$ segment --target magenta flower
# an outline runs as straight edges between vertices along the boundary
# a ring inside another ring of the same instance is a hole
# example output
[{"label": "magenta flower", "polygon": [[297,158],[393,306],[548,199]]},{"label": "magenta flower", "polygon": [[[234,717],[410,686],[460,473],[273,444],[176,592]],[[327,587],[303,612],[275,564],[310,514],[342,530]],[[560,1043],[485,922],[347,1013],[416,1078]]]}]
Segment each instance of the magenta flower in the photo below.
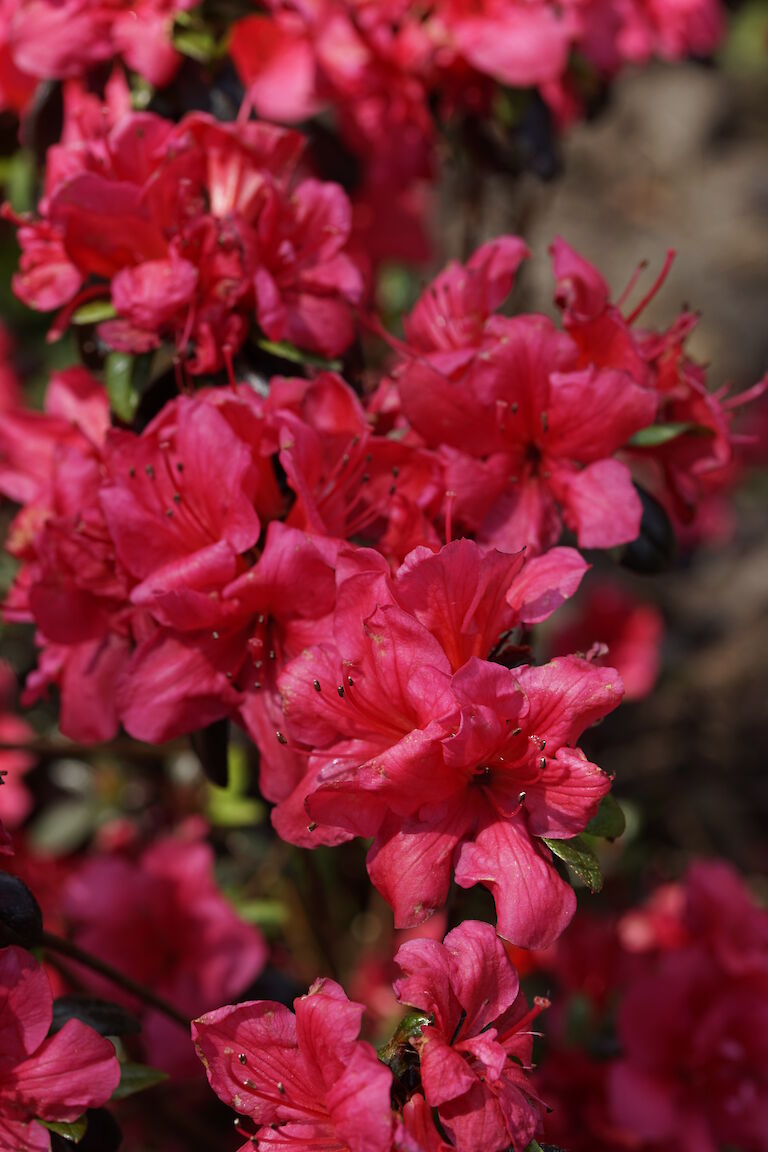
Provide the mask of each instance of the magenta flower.
[{"label": "magenta flower", "polygon": [[577,342],[541,315],[525,315],[510,319],[494,314],[511,288],[513,272],[527,251],[516,237],[506,237],[481,247],[464,266],[451,265],[426,289],[404,326],[410,347],[394,373],[403,413],[423,442],[438,452],[444,464],[447,489],[453,492],[452,518],[484,542],[510,551],[527,545],[538,553],[557,543],[563,524],[575,533],[581,548],[606,548],[633,540],[638,536],[642,509],[628,467],[614,456],[635,432],[652,423],[659,403],[653,391],[634,379],[620,361],[584,363]]},{"label": "magenta flower", "polygon": [[619,1011],[617,1026],[622,1056],[610,1069],[609,1094],[614,1120],[636,1137],[684,1152],[714,1152],[726,1145],[763,1152],[768,1131],[768,988],[765,977],[728,980],[704,948],[692,947],[664,954],[654,969],[638,978],[628,990]]},{"label": "magenta flower", "polygon": [[50,1148],[50,1134],[37,1120],[73,1122],[89,1108],[102,1106],[110,1097],[120,1081],[120,1067],[111,1043],[79,1020],[70,1020],[54,1035],[47,1038],[52,1020],[52,994],[45,972],[29,953],[18,947],[0,949],[0,1152],[44,1152]]},{"label": "magenta flower", "polygon": [[289,664],[279,680],[289,734],[312,749],[304,779],[272,816],[280,835],[298,844],[336,843],[352,834],[375,837],[369,859],[370,877],[394,909],[399,928],[419,924],[446,901],[452,872],[461,886],[484,883],[495,895],[501,935],[527,947],[543,947],[553,942],[571,918],[576,904],[572,889],[562,881],[541,838],[569,839],[586,828],[611,780],[574,745],[584,730],[618,705],[623,689],[618,674],[571,656],[539,668],[510,669],[485,660],[502,632],[522,620],[542,619],[579,584],[584,562],[566,548],[522,566],[522,557],[483,551],[463,539],[434,555],[425,548],[412,553],[393,581],[382,568],[359,572],[340,584],[333,626],[334,641],[310,648]]},{"label": "magenta flower", "polygon": [[399,1001],[431,1014],[434,1020],[410,1041],[419,1053],[421,1078],[427,1104],[438,1110],[439,1118],[459,1152],[500,1152],[507,1149],[523,1152],[533,1136],[539,1120],[539,1110],[532,1097],[526,1073],[530,1069],[533,1044],[530,1022],[547,1004],[539,1001],[530,1013],[524,996],[519,991],[518,976],[491,924],[467,920],[445,937],[444,943],[422,939],[407,941],[394,958],[405,975],[393,984]]},{"label": "magenta flower", "polygon": [[[238,995],[263,970],[268,951],[260,931],[243,923],[220,892],[213,877],[213,854],[207,843],[184,840],[181,836],[157,840],[137,860],[104,854],[87,860],[66,883],[61,903],[78,945],[156,991],[189,1017],[215,1003],[219,997]],[[172,1021],[150,1010],[144,1015],[143,1034],[149,1061],[182,1076],[197,1070],[189,1041]]]},{"label": "magenta flower", "polygon": [[345,351],[354,336],[352,309],[362,299],[362,276],[346,251],[352,224],[350,203],[339,185],[308,179],[292,181],[303,145],[300,135],[263,123],[224,124],[203,113],[190,113],[177,125],[154,114],[126,112],[107,119],[107,131],[96,132],[58,146],[39,220],[17,220],[23,252],[13,290],[32,307],[44,310],[65,305],[61,326],[81,300],[109,293],[117,316],[100,324],[99,335],[108,346],[124,352],[147,352],[168,339],[185,355],[189,372],[218,370],[244,343],[252,316],[270,340],[288,340],[327,356]]},{"label": "magenta flower", "polygon": [[393,1122],[390,1106],[391,1072],[378,1060],[374,1048],[358,1039],[363,1006],[349,1001],[340,985],[323,978],[315,982],[307,994],[294,1000],[295,1015],[279,1002],[259,1001],[223,1007],[192,1022],[192,1035],[214,1092],[228,1105],[253,1121],[257,1128],[253,1143],[260,1147],[301,1152],[324,1149],[328,1152],[390,1152]]}]

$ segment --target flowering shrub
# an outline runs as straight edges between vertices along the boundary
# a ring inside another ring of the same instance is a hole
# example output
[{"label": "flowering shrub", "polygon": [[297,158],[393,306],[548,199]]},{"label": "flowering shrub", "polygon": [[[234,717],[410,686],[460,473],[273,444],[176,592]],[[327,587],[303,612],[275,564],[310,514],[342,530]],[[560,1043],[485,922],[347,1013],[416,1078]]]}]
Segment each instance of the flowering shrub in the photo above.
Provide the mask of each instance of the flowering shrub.
[{"label": "flowering shrub", "polygon": [[[551,241],[552,315],[528,302],[525,238],[476,226],[481,179],[554,174],[556,135],[595,109],[625,65],[712,54],[725,27],[715,1],[307,0],[252,5],[0,0],[0,108],[23,142],[2,212],[20,247],[10,288],[58,351],[31,350],[0,328],[0,488],[5,537],[3,620],[11,641],[0,690],[0,1152],[118,1149],[121,1120],[139,1152],[218,1147],[222,1104],[234,1111],[241,1146],[319,1152],[540,1152],[539,1138],[566,1148],[768,1152],[768,927],[741,878],[724,863],[702,861],[634,907],[628,892],[646,890],[638,837],[643,813],[612,793],[622,701],[651,695],[676,623],[616,576],[616,566],[648,574],[673,564],[675,534],[704,539],[707,509],[732,497],[745,433],[737,411],[764,393],[768,377],[734,397],[713,388],[691,344],[699,317],[687,307],[652,326],[645,312],[662,290],[674,253],[644,290],[639,267],[617,296],[594,264],[558,235]],[[429,215],[455,168],[461,251],[451,242],[419,286],[412,267],[430,261]],[[602,920],[577,908],[603,881],[610,876],[614,913]],[[122,1099],[148,1090],[158,1106]]]}]

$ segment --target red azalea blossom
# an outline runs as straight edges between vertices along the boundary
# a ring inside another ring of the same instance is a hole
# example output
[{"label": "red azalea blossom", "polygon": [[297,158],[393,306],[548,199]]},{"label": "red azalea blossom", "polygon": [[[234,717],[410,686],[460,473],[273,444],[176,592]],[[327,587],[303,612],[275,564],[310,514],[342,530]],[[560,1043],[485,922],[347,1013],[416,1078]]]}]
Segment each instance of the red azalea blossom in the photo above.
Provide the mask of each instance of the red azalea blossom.
[{"label": "red azalea blossom", "polygon": [[648,443],[628,443],[628,458],[636,475],[660,497],[678,522],[690,522],[704,497],[729,481],[729,468],[738,438],[731,427],[733,410],[762,394],[768,386],[768,376],[741,396],[726,398],[726,389],[714,393],[707,388],[706,369],[688,356],[683,345],[698,321],[696,315],[685,311],[667,331],[659,333],[636,327],[636,321],[663,282],[674,254],[669,252],[666,265],[651,290],[625,318],[618,305],[610,302],[610,289],[599,272],[558,237],[550,246],[557,285],[555,300],[563,312],[563,325],[579,346],[583,363],[604,367],[621,366],[637,383],[654,389],[659,401],[655,422],[661,426],[660,433]]},{"label": "red azalea blossom", "polygon": [[308,1152],[322,1147],[334,1152],[389,1152],[392,1140],[392,1114],[390,1108],[391,1074],[368,1044],[357,1039],[364,1006],[349,1001],[340,986],[331,980],[317,980],[306,995],[294,1000],[295,1015],[281,1003],[258,1001],[221,1008],[192,1022],[192,1035],[214,1092],[227,1104],[251,1119],[257,1129],[254,1140],[260,1147]]},{"label": "red azalea blossom", "polygon": [[201,113],[190,113],[177,126],[151,113],[119,114],[104,132],[57,149],[58,180],[49,178],[39,220],[20,221],[21,273],[14,278],[14,290],[29,306],[44,310],[66,305],[69,311],[94,292],[77,295],[84,284],[111,298],[118,317],[100,324],[100,337],[114,349],[144,352],[169,339],[187,359],[190,372],[217,370],[242,345],[252,316],[271,340],[287,340],[330,357],[344,350],[354,337],[350,306],[361,301],[361,276],[344,250],[351,228],[350,204],[339,185],[292,177],[304,143],[298,134],[261,123],[225,125]]},{"label": "red azalea blossom", "polygon": [[399,1000],[430,1014],[433,1019],[411,1042],[419,1053],[421,1079],[427,1103],[438,1111],[439,1118],[459,1152],[473,1152],[480,1148],[493,1152],[509,1149],[520,1152],[527,1148],[539,1122],[539,1111],[525,1073],[530,1069],[533,1045],[532,1021],[547,1003],[540,1001],[530,1013],[524,996],[519,992],[518,976],[492,926],[467,920],[447,935],[442,944],[432,940],[411,940],[401,947],[394,960],[404,974],[394,985]]},{"label": "red azalea blossom", "polygon": [[[190,1017],[225,994],[232,996],[243,990],[260,973],[266,961],[266,945],[259,931],[243,923],[220,893],[213,878],[213,853],[205,843],[176,836],[157,840],[136,859],[103,853],[86,860],[65,882],[61,905],[79,946],[149,987]],[[151,1009],[144,1014],[143,1034],[149,1060],[181,1077],[195,1073],[196,1065],[191,1045],[175,1023]],[[80,977],[92,983],[94,978],[80,969]]]},{"label": "red azalea blossom", "polygon": [[[768,1112],[768,1052],[764,1043],[768,995],[768,913],[756,905],[735,870],[720,861],[697,861],[681,883],[659,886],[644,904],[616,919],[577,921],[545,961],[569,1001],[555,996],[550,1029],[550,1047],[535,1080],[537,1089],[553,1110],[544,1120],[544,1139],[571,1143],[576,1151],[638,1149],[650,1152],[675,1144],[689,1152],[712,1152],[728,1143],[751,1152],[765,1152]],[[605,1051],[606,1026],[615,1017],[617,1054]]]},{"label": "red azalea blossom", "polygon": [[120,1079],[120,1068],[113,1045],[79,1020],[69,1020],[60,1031],[48,1037],[52,1019],[52,994],[45,972],[33,957],[21,948],[12,946],[0,949],[0,1151],[5,1152],[48,1152],[51,1135],[37,1120],[72,1122],[89,1108],[101,1106],[110,1098]]},{"label": "red azalea blossom", "polygon": [[10,28],[10,48],[15,65],[29,75],[46,79],[57,79],[81,75],[94,65],[121,56],[127,65],[141,74],[152,84],[163,85],[171,80],[181,61],[170,41],[175,12],[192,7],[192,0],[93,0],[17,0]]},{"label": "red azalea blossom", "polygon": [[425,292],[406,323],[408,357],[394,371],[402,411],[416,433],[443,458],[447,488],[454,492],[453,517],[484,541],[509,550],[527,545],[540,552],[558,542],[562,521],[575,532],[580,546],[606,548],[633,540],[639,534],[641,505],[627,466],[613,457],[635,432],[653,422],[658,402],[652,391],[633,379],[621,363],[583,364],[576,344],[543,316],[502,317],[494,314],[510,289],[514,270],[527,251],[515,237],[508,237],[485,245],[463,266],[450,266]]},{"label": "red azalea blossom", "polygon": [[[376,837],[368,860],[371,878],[395,909],[397,926],[418,924],[445,902],[453,869],[460,885],[486,884],[495,894],[501,934],[517,943],[537,948],[552,942],[574,914],[574,893],[559,877],[539,836],[567,838],[581,832],[610,786],[610,779],[573,747],[582,731],[617,705],[623,690],[618,675],[571,656],[541,668],[507,668],[485,661],[501,630],[522,617],[509,607],[517,594],[537,602],[545,587],[557,587],[556,564],[543,569],[541,592],[517,593],[514,577],[521,557],[482,554],[475,544],[458,540],[439,557],[413,555],[389,589],[385,572],[358,573],[340,585],[333,627],[335,643],[309,649],[287,667],[280,680],[288,729],[295,738],[312,747],[307,774],[290,799],[272,815],[280,834],[296,843],[338,842],[352,834]],[[567,549],[562,551],[567,581],[572,579]]]},{"label": "red azalea blossom", "polygon": [[768,986],[764,974],[757,980],[729,980],[704,950],[693,948],[665,954],[655,967],[631,985],[620,1007],[617,1026],[623,1057],[611,1068],[609,1090],[614,1120],[643,1141],[675,1144],[687,1152],[714,1152],[728,1142],[756,1152],[767,1147],[768,1117]]}]

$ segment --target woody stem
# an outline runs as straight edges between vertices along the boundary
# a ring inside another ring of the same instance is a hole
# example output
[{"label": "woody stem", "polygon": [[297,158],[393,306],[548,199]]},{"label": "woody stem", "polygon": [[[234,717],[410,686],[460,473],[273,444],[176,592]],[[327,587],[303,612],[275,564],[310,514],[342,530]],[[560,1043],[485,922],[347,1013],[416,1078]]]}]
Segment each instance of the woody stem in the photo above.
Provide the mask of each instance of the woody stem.
[{"label": "woody stem", "polygon": [[188,1031],[190,1024],[189,1018],[173,1006],[157,995],[150,989],[115,969],[74,944],[47,931],[43,931],[39,943],[48,950],[72,960],[93,970],[155,1010],[160,1012]]}]

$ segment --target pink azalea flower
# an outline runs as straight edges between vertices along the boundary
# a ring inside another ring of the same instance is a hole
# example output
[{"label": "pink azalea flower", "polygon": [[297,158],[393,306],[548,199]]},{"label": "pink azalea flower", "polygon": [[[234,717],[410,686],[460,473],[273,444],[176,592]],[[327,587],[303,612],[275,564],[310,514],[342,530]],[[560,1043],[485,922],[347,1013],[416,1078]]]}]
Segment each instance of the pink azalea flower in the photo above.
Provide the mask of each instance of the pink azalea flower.
[{"label": "pink azalea flower", "polygon": [[515,237],[508,237],[481,247],[464,268],[452,265],[427,289],[406,322],[410,356],[394,371],[402,411],[416,433],[443,458],[447,489],[454,493],[451,515],[485,542],[510,550],[527,545],[539,553],[557,542],[563,523],[575,532],[581,547],[610,547],[637,538],[642,507],[627,467],[614,456],[634,433],[653,421],[658,402],[653,392],[633,380],[622,364],[583,365],[577,344],[542,316],[497,317],[494,313],[510,289],[514,270],[527,251]]},{"label": "pink azalea flower", "polygon": [[563,585],[573,591],[584,569],[571,567],[567,549],[561,574],[545,556],[541,574],[515,581],[522,557],[483,553],[469,541],[457,541],[438,555],[413,553],[393,582],[384,571],[359,572],[340,584],[333,627],[334,642],[305,650],[280,677],[287,730],[312,750],[304,779],[272,815],[279,832],[294,843],[338,842],[352,834],[376,837],[368,860],[371,879],[395,909],[396,924],[404,927],[421,922],[445,902],[453,870],[460,885],[486,884],[495,894],[501,935],[532,948],[553,942],[571,918],[575,905],[572,889],[560,879],[539,837],[569,838],[582,831],[610,786],[610,779],[573,747],[582,731],[617,705],[623,692],[618,675],[571,656],[541,668],[508,669],[485,660],[503,630],[527,615],[511,606],[531,595],[535,618],[544,618],[543,591]]},{"label": "pink azalea flower", "polygon": [[763,1149],[768,1128],[768,986],[765,979],[733,981],[724,976],[705,949],[690,948],[664,954],[654,969],[633,982],[620,1006],[617,1027],[623,1057],[611,1069],[609,1088],[614,1119],[639,1139],[677,1146],[688,1152],[713,1152],[729,1142],[748,1149]]},{"label": "pink azalea flower", "polygon": [[79,1118],[88,1108],[101,1106],[110,1098],[120,1079],[120,1067],[111,1043],[79,1020],[70,1020],[54,1035],[47,1038],[52,1020],[52,994],[45,972],[29,953],[16,946],[0,949],[0,1149],[4,1152],[46,1152],[50,1147],[50,1133],[37,1120],[71,1122]]},{"label": "pink azalea flower", "polygon": [[31,75],[47,79],[59,79],[83,74],[95,65],[120,54],[128,65],[154,85],[161,86],[172,80],[181,59],[170,42],[175,12],[192,6],[190,0],[120,0],[116,3],[105,0],[65,0],[62,4],[48,0],[20,0],[13,20],[11,40],[15,64]]},{"label": "pink azalea flower", "polygon": [[[637,384],[654,390],[659,400],[655,421],[673,432],[647,445],[625,445],[635,475],[662,500],[678,523],[690,523],[698,506],[708,495],[729,483],[735,446],[739,439],[732,430],[733,410],[763,394],[768,386],[768,376],[742,395],[726,398],[726,389],[713,393],[707,386],[706,369],[688,356],[684,343],[698,322],[694,313],[685,312],[664,332],[640,329],[635,322],[663,284],[675,253],[668,253],[667,262],[651,289],[625,318],[618,304],[611,303],[609,287],[599,272],[558,237],[551,246],[556,283],[555,301],[563,311],[563,325],[580,348],[580,364],[606,369],[616,366],[629,374]],[[621,301],[634,283],[634,276]]]},{"label": "pink azalea flower", "polygon": [[[763,1152],[768,1114],[768,1048],[764,1040],[768,1008],[768,913],[756,904],[737,872],[721,860],[694,861],[682,882],[658,886],[644,903],[616,919],[577,920],[544,962],[569,1000],[556,1000],[549,1031],[551,1044],[535,1084],[552,1109],[543,1126],[546,1139],[571,1141],[576,1152],[680,1146],[688,1152],[713,1152],[726,1145]],[[597,1041],[615,1016],[618,1055],[597,1061],[572,1043],[575,1002],[579,1004],[580,1029]]]},{"label": "pink azalea flower", "polygon": [[12,36],[13,19],[20,6],[19,0],[3,0],[0,4],[0,111],[10,110],[20,115],[24,113],[33,98],[37,85],[36,77],[18,66],[14,59]]},{"label": "pink azalea flower", "polygon": [[590,0],[585,4],[578,4],[578,47],[596,68],[610,76],[627,64],[644,64],[654,55],[666,60],[678,60],[691,55],[707,55],[714,51],[723,36],[725,29],[722,7],[714,0]]},{"label": "pink azalea flower", "polygon": [[546,0],[536,0],[527,3],[520,0],[441,0],[436,6],[436,14],[447,30],[449,45],[478,70],[511,87],[525,88],[557,80],[566,69],[573,28],[567,4],[560,8]]},{"label": "pink azalea flower", "polygon": [[326,1148],[339,1152],[390,1152],[392,1141],[392,1114],[390,1108],[391,1074],[368,1044],[357,1039],[364,1006],[349,1001],[340,986],[331,980],[317,980],[306,995],[294,1000],[295,1015],[286,1007],[273,1001],[258,1001],[221,1008],[192,1022],[192,1035],[214,1092],[227,1104],[256,1125],[253,1141],[266,1148],[304,1150]]},{"label": "pink azalea flower", "polygon": [[[102,854],[85,861],[66,882],[61,905],[78,945],[151,988],[191,1017],[224,996],[240,993],[260,973],[266,961],[266,944],[258,931],[242,922],[221,894],[213,877],[213,853],[206,843],[177,836],[157,840],[136,859]],[[151,1009],[143,1014],[143,1036],[149,1061],[182,1077],[195,1073],[196,1066],[191,1045],[177,1025]],[[80,969],[82,978],[95,985],[98,979]]]},{"label": "pink azalea flower", "polygon": [[397,1123],[394,1138],[394,1152],[451,1152],[451,1146],[442,1139],[435,1126],[431,1110],[424,1097],[418,1093],[414,1093],[403,1107],[401,1119]]},{"label": "pink azalea flower", "polygon": [[[270,340],[290,340],[309,350],[332,357],[345,350],[354,336],[350,309],[362,299],[362,277],[346,251],[352,223],[350,204],[339,185],[293,177],[303,144],[299,134],[263,123],[224,124],[202,113],[190,113],[177,125],[151,113],[119,112],[114,101],[99,126],[86,116],[54,151],[38,220],[16,220],[23,253],[14,289],[30,306],[43,310],[65,306],[54,330],[62,331],[79,301],[109,292],[118,317],[101,323],[98,334],[110,347],[129,352],[149,351],[168,339],[185,357],[186,368],[196,373],[218,370],[243,344],[254,315]],[[69,129],[77,108],[68,106]]]},{"label": "pink azalea flower", "polygon": [[443,944],[433,940],[411,940],[402,946],[394,959],[404,974],[394,985],[398,1000],[430,1014],[434,1020],[410,1041],[419,1053],[421,1081],[427,1103],[438,1111],[439,1118],[459,1152],[473,1152],[480,1148],[493,1152],[509,1149],[521,1152],[529,1145],[540,1119],[525,1072],[530,1070],[533,1045],[532,1020],[547,1004],[538,1002],[532,1013],[519,989],[518,975],[491,925],[467,920],[446,936]]}]

